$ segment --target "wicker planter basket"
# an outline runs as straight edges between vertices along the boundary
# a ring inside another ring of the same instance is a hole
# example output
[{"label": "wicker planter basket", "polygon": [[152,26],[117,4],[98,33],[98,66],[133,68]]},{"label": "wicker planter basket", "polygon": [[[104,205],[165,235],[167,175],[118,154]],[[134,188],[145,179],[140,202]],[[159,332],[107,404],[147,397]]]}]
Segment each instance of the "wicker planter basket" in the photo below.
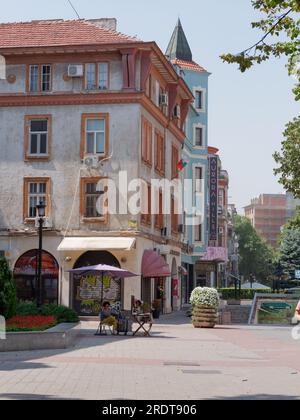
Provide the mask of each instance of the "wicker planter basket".
[{"label": "wicker planter basket", "polygon": [[196,328],[214,328],[218,321],[218,316],[217,311],[213,308],[206,306],[195,306],[193,310],[193,314],[192,318],[193,326]]}]

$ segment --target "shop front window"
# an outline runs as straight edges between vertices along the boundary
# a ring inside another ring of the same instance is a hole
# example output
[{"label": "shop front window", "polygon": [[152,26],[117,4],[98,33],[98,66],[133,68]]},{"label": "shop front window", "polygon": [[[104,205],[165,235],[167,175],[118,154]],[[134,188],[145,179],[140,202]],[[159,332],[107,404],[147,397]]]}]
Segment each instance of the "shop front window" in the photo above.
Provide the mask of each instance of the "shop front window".
[{"label": "shop front window", "polygon": [[[37,290],[38,255],[38,250],[31,250],[20,257],[15,266],[14,271],[14,276],[17,292],[17,298],[22,301],[32,301],[36,300],[38,291]],[[43,304],[58,304],[58,290],[59,266],[55,258],[49,253],[43,250],[42,259],[42,298]]]}]

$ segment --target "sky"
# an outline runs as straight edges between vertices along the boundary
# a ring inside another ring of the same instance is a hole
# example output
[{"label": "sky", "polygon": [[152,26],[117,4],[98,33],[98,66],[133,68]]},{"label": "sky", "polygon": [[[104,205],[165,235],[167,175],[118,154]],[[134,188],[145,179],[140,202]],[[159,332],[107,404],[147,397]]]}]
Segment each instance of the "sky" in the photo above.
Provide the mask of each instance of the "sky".
[{"label": "sky", "polygon": [[[252,9],[251,0],[162,0],[110,0],[109,2],[101,0],[72,0],[81,18],[117,17],[118,23],[118,30],[129,35],[134,35],[145,41],[155,41],[165,51],[178,18],[180,18],[192,50],[194,60],[211,72],[209,94],[209,144],[219,148],[224,169],[228,170],[230,178],[230,201],[236,204],[239,211],[253,198],[262,193],[279,193],[284,192],[273,174],[274,162],[272,155],[275,150],[279,150],[285,124],[299,114],[300,106],[294,99],[292,88],[295,81],[287,74],[285,58],[275,59],[260,65],[243,74],[237,70],[237,66],[223,63],[219,56],[226,52],[239,53],[255,43],[260,37],[260,32],[251,28],[251,21],[259,20],[260,14]],[[8,22],[59,18],[70,19],[77,18],[67,0],[53,0],[47,3],[36,0],[0,0],[1,22]]]}]

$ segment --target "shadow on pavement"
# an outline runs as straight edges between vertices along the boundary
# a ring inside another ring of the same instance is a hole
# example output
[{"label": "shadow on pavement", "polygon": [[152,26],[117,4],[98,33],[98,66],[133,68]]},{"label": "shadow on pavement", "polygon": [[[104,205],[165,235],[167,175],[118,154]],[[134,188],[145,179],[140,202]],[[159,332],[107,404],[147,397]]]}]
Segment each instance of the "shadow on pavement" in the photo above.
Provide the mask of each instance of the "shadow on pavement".
[{"label": "shadow on pavement", "polygon": [[27,362],[23,360],[19,362],[16,358],[16,360],[6,361],[3,363],[0,362],[0,372],[6,372],[20,370],[45,369],[46,368],[48,369],[53,367],[43,363],[33,363]]},{"label": "shadow on pavement", "polygon": [[5,400],[18,400],[22,401],[29,400],[75,400],[81,400],[78,398],[65,398],[53,396],[46,395],[30,394],[11,394],[7,393],[9,394],[0,394],[0,399]]},{"label": "shadow on pavement", "polygon": [[231,397],[218,397],[208,400],[229,400],[236,401],[240,400],[255,401],[287,401],[300,400],[300,396],[277,395],[266,394],[255,394],[251,395],[243,395]]}]

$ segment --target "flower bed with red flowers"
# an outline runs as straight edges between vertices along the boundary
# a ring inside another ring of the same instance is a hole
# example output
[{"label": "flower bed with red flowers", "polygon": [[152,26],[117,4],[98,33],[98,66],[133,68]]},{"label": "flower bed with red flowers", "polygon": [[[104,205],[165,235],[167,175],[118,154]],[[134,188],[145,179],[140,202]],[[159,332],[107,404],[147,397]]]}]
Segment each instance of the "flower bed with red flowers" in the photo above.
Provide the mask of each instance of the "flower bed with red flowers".
[{"label": "flower bed with red flowers", "polygon": [[43,331],[48,329],[56,325],[58,320],[53,316],[45,316],[40,315],[36,316],[15,316],[7,321],[6,326],[6,331],[9,332]]}]

